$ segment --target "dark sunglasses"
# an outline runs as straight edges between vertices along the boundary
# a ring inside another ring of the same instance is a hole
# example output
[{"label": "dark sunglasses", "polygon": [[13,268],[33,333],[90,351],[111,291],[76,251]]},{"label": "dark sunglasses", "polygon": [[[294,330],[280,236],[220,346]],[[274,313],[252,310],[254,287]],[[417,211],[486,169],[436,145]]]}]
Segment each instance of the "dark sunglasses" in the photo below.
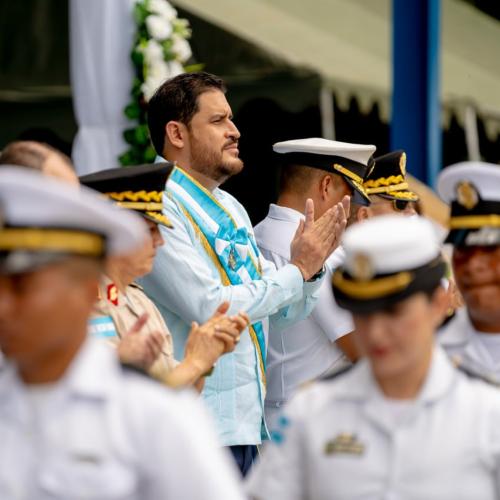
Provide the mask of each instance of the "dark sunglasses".
[{"label": "dark sunglasses", "polygon": [[393,199],[392,202],[394,210],[400,212],[405,211],[409,205],[410,201],[408,200],[397,199]]}]

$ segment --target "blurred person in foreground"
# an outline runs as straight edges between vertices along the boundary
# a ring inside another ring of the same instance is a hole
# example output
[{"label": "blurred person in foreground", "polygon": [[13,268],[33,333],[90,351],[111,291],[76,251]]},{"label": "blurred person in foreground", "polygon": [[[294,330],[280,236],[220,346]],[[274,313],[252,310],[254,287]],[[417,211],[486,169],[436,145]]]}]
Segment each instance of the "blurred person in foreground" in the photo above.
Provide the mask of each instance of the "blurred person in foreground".
[{"label": "blurred person in foreground", "polygon": [[324,261],[338,245],[337,240],[346,224],[346,215],[342,204],[338,204],[315,221],[313,200],[307,200],[305,221],[300,224],[292,241],[290,264],[278,269],[263,257],[257,247],[251,223],[246,211],[236,199],[219,188],[228,178],[239,173],[243,167],[238,148],[240,134],[234,123],[231,109],[226,99],[224,81],[203,71],[178,75],[160,86],[148,104],[148,123],[151,137],[157,153],[176,165],[169,179],[164,196],[164,213],[176,228],[168,236],[168,244],[159,248],[152,272],[141,281],[147,294],[151,297],[163,315],[172,333],[175,348],[181,358],[192,320],[203,323],[212,315],[215,307],[224,302],[229,302],[229,315],[245,310],[251,319],[251,325],[244,331],[234,352],[221,358],[210,377],[205,380],[203,398],[216,420],[221,442],[230,447],[243,475],[248,471],[257,453],[257,447],[268,435],[263,412],[266,389],[265,365],[269,326],[283,328],[307,316],[314,306],[322,280]]},{"label": "blurred person in foreground", "polygon": [[202,408],[191,395],[168,390],[135,371],[121,367],[111,347],[87,336],[87,327],[106,256],[133,251],[143,243],[148,230],[141,218],[132,213],[125,213],[85,188],[72,187],[66,183],[18,168],[2,168],[0,172],[0,203],[3,221],[0,231],[0,346],[7,360],[0,369],[0,464],[0,498],[7,500],[22,498],[38,499],[105,498],[146,500],[192,498],[233,500],[242,498],[229,460],[221,452]]},{"label": "blurred person in foreground", "polygon": [[[151,271],[157,249],[165,243],[159,229],[159,225],[173,230],[172,224],[163,213],[162,193],[173,166],[169,163],[158,163],[105,170],[80,177],[81,184],[104,194],[111,201],[123,208],[133,210],[144,218],[150,233],[140,251],[112,259],[100,284],[98,300],[90,322],[90,331],[94,336],[108,340],[117,346],[120,358],[149,371],[152,376],[170,386],[195,385],[200,391],[203,386],[204,376],[210,372],[221,355],[233,351],[242,331],[248,326],[248,317],[243,312],[231,318],[224,314],[228,307],[227,303],[222,304],[208,321],[202,325],[193,323],[186,345],[185,355],[181,362],[174,360],[172,339],[169,330],[157,308],[135,281]],[[142,343],[138,335],[146,336],[146,348],[139,348],[131,354],[127,344],[135,340]],[[128,343],[119,341],[127,337]]]},{"label": "blurred person in foreground", "polygon": [[0,165],[20,166],[35,169],[48,176],[59,178],[73,184],[78,184],[78,179],[71,161],[65,154],[46,144],[34,141],[15,141],[8,144],[0,153]]},{"label": "blurred person in foreground", "polygon": [[444,169],[438,180],[438,190],[441,197],[451,205],[451,214],[449,222],[449,233],[445,241],[453,246],[452,262],[455,280],[465,303],[465,308],[458,310],[453,318],[440,330],[438,338],[442,346],[452,357],[454,361],[475,374],[483,377],[500,386],[500,166],[481,162],[464,162]]},{"label": "blurred person in foreground", "polygon": [[346,254],[345,263],[335,272],[332,282],[337,303],[352,313],[355,327],[354,336],[363,357],[355,366],[303,388],[289,404],[280,419],[280,430],[249,477],[247,488],[251,498],[262,500],[351,499],[385,498],[450,500],[479,498],[489,500],[500,498],[500,392],[495,388],[456,369],[446,354],[435,342],[435,331],[446,312],[447,296],[440,283],[445,269],[440,250],[440,242],[431,223],[424,219],[385,215],[354,225],[346,231],[342,244]]}]

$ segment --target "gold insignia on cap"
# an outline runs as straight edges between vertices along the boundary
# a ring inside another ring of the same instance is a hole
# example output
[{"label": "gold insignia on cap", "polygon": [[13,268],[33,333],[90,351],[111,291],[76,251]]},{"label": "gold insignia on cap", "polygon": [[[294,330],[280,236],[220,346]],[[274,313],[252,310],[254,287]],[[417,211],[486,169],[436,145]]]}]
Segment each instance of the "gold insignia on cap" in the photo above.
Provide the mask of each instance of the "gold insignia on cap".
[{"label": "gold insignia on cap", "polygon": [[359,253],[354,256],[352,270],[353,276],[356,280],[363,281],[369,281],[374,276],[374,272],[373,265],[369,256],[365,254]]},{"label": "gold insignia on cap", "polygon": [[406,153],[403,152],[401,155],[399,163],[400,169],[403,176],[406,176]]},{"label": "gold insignia on cap", "polygon": [[479,196],[476,188],[471,182],[467,181],[463,181],[458,184],[456,188],[457,198],[458,203],[467,209],[470,210],[478,204],[479,200]]},{"label": "gold insignia on cap", "polygon": [[324,451],[325,455],[339,454],[363,455],[365,447],[357,438],[356,434],[346,433],[341,433],[333,439],[329,441],[325,444]]}]

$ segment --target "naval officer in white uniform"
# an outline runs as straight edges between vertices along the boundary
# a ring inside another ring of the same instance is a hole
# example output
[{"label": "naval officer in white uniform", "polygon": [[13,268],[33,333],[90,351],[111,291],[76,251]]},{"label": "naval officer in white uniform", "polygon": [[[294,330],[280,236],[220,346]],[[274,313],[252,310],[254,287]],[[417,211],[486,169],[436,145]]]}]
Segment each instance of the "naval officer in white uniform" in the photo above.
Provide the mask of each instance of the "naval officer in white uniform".
[{"label": "naval officer in white uniform", "polygon": [[138,216],[125,212],[87,190],[16,167],[3,167],[0,172],[0,205],[2,212],[0,231],[0,346],[5,358],[0,370],[0,498],[4,500],[87,499],[141,500],[218,499],[242,499],[233,466],[218,445],[204,411],[192,395],[174,392],[133,371],[121,367],[114,351],[102,342],[87,337],[87,324],[94,302],[105,257],[137,250],[147,236],[146,226]]},{"label": "naval officer in white uniform", "polygon": [[439,332],[439,341],[456,363],[500,386],[500,166],[481,162],[466,162],[445,168],[440,176],[438,186],[441,197],[451,204],[450,232],[446,241],[454,246],[452,259],[455,279],[467,307],[458,310],[454,317]]},{"label": "naval officer in white uniform", "polygon": [[436,345],[434,332],[445,314],[447,303],[446,293],[440,284],[445,267],[441,259],[439,242],[431,224],[424,219],[387,215],[356,224],[347,230],[342,243],[346,253],[345,265],[334,273],[333,284],[336,301],[352,312],[355,328],[354,336],[364,358],[346,372],[313,384],[299,392],[286,408],[280,419],[280,432],[272,445],[268,446],[248,479],[247,488],[251,498],[262,500],[350,499],[435,500],[500,499],[500,392],[495,388],[456,369],[442,349]]},{"label": "naval officer in white uniform", "polygon": [[[346,196],[353,197],[359,204],[368,205],[369,201],[362,184],[363,179],[372,163],[372,156],[375,150],[375,146],[344,143],[318,138],[310,138],[277,143],[273,147],[278,160],[282,164],[280,193],[276,204],[271,204],[266,218],[255,227],[255,232],[257,243],[265,258],[280,268],[290,263],[290,245],[300,221],[304,218],[303,209],[308,198],[314,200],[315,216],[319,217],[327,210],[343,200]],[[320,291],[318,302],[309,317],[285,329],[270,329],[269,338],[267,375],[268,387],[265,405],[266,421],[271,433],[275,432],[277,420],[283,406],[301,384],[347,365],[356,357],[346,336],[354,330],[350,313],[338,307],[334,300],[330,284],[331,275],[342,262],[344,255],[342,248],[338,247],[325,262],[326,277]]]}]

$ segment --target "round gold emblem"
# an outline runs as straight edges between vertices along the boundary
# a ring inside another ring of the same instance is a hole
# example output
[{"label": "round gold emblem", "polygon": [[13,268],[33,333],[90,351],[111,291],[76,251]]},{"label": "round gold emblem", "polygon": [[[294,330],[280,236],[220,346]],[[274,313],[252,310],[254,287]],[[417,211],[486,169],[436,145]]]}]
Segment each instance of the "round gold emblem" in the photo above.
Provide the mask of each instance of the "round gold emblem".
[{"label": "round gold emblem", "polygon": [[364,254],[358,254],[354,256],[353,265],[353,276],[356,280],[363,281],[368,281],[374,276],[374,272],[373,265],[368,255]]},{"label": "round gold emblem", "polygon": [[400,169],[403,176],[406,176],[406,154],[403,152],[401,155],[399,163]]},{"label": "round gold emblem", "polygon": [[479,200],[479,196],[476,188],[471,182],[467,181],[463,181],[458,184],[456,188],[457,198],[458,203],[462,206],[469,210],[473,208],[478,204]]}]

